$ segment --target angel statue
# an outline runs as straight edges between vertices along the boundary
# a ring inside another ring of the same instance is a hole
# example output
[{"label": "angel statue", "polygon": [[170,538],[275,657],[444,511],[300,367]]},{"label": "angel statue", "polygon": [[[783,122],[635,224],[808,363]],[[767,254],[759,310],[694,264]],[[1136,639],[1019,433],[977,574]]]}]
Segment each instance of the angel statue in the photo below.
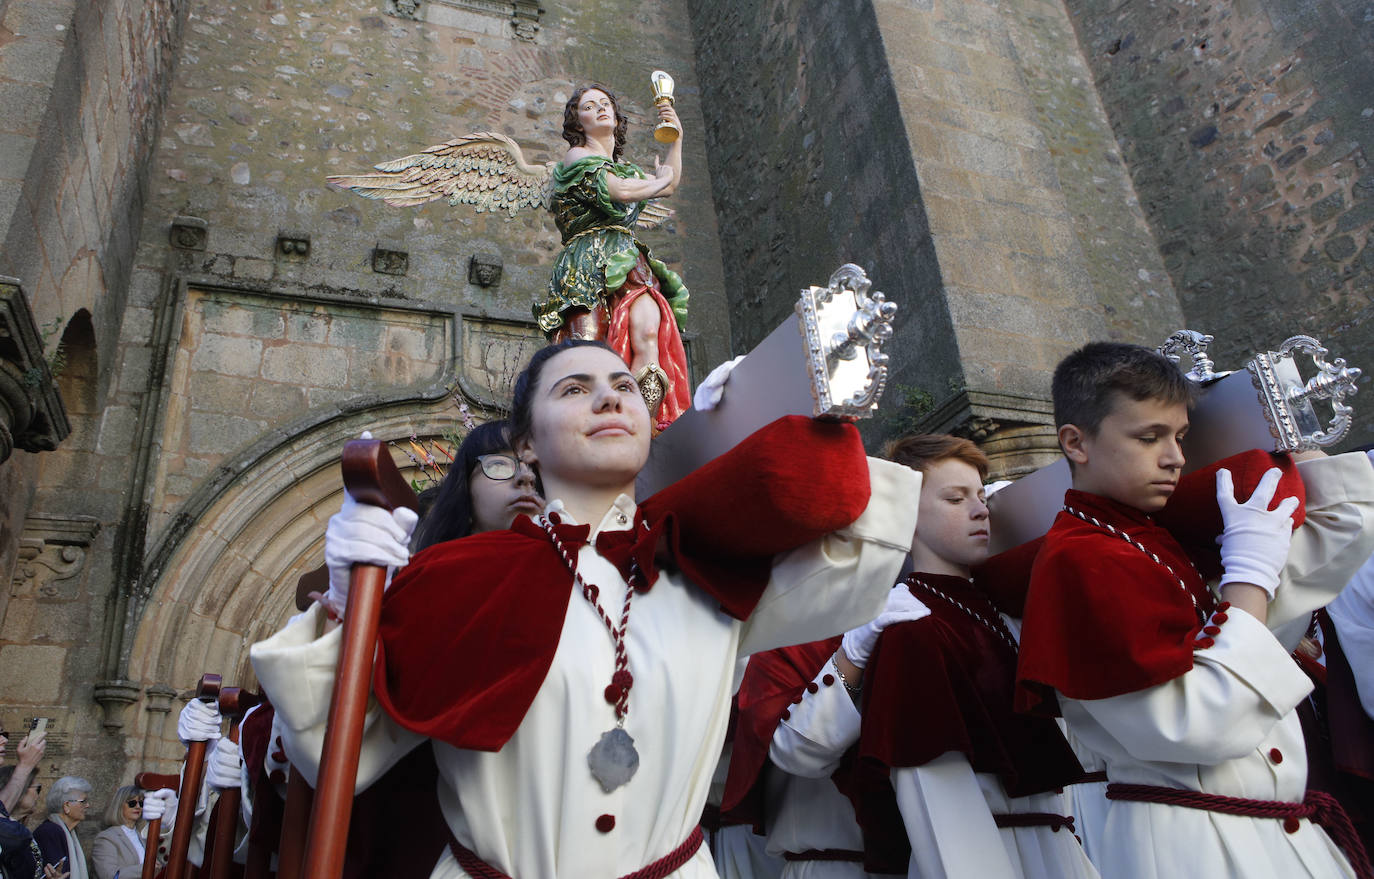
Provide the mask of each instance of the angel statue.
[{"label": "angel statue", "polygon": [[[489,132],[460,137],[410,156],[376,165],[376,174],[329,177],[330,182],[394,206],[413,206],[444,198],[452,205],[471,204],[479,212],[541,207],[551,210],[564,247],[555,262],[546,297],[532,306],[539,326],[554,343],[568,337],[606,340],[628,364],[660,432],[691,405],[689,377],[678,323],[686,316],[688,292],[680,276],[654,257],[633,228],[654,228],[672,213],[648,201],[672,195],[682,179],[681,137],[671,143],[665,162],[656,157],[652,175],[622,158],[628,124],[612,91],[600,85],[576,88],[564,106],[563,137],[570,146],[561,161],[531,167],[512,138]],[[657,105],[659,120],[680,128],[681,123],[670,101]]]}]

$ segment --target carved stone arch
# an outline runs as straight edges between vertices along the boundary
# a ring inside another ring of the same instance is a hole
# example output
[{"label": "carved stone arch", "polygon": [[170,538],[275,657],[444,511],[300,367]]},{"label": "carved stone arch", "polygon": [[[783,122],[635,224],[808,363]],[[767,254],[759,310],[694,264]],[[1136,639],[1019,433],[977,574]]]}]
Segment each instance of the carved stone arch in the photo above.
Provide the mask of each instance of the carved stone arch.
[{"label": "carved stone arch", "polygon": [[[127,640],[129,679],[186,693],[206,671],[221,674],[226,685],[256,687],[248,658],[248,646],[278,630],[293,612],[298,577],[323,563],[323,535],[328,520],[343,500],[338,458],[343,445],[366,428],[379,440],[398,441],[452,434],[459,416],[448,394],[428,401],[408,400],[359,409],[296,431],[265,447],[261,443],[238,460],[225,463],[226,481],[202,488],[206,496],[187,503],[188,512],[152,548],[142,588],[129,612]],[[143,758],[171,765],[181,755],[173,724],[142,711],[133,734],[146,737]],[[495,410],[475,407],[472,414],[477,422],[499,416]],[[401,452],[393,455],[408,479],[414,468]]]}]

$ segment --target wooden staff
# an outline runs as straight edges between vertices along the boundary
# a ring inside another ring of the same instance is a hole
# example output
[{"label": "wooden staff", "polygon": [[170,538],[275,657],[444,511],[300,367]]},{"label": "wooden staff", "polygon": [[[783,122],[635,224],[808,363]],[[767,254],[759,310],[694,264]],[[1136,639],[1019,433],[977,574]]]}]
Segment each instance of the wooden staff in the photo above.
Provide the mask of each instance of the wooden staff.
[{"label": "wooden staff", "polygon": [[[299,879],[304,867],[305,845],[313,803],[314,791],[294,767],[290,767],[286,794],[281,816],[278,849],[277,879]],[[300,576],[296,591],[296,608],[305,612],[314,602],[313,594],[323,594],[328,588],[328,566],[322,565]],[[270,871],[271,847],[260,840],[255,842],[250,839],[247,862],[245,866],[245,879],[265,879]],[[275,792],[260,785],[254,799],[254,821],[257,822],[261,813],[259,806],[267,803],[269,797],[276,797]],[[269,742],[269,751],[274,744]]]},{"label": "wooden staff", "polygon": [[[161,817],[148,821],[146,836],[145,855],[140,879],[153,879],[156,871],[162,820]],[[142,772],[135,775],[134,784],[140,789],[149,792],[165,789],[174,789],[180,782],[179,775]]]},{"label": "wooden staff", "polygon": [[[337,674],[332,694],[306,848],[305,879],[338,879],[342,873],[364,723],[370,691],[375,647],[386,575],[386,567],[360,564],[353,567],[344,621]],[[355,500],[391,511],[403,506],[418,510],[418,499],[395,466],[385,444],[375,440],[358,440],[347,443],[342,459],[344,487]]]},{"label": "wooden staff", "polygon": [[298,879],[304,873],[307,849],[306,839],[312,820],[315,792],[295,766],[290,766],[278,854],[277,879]]},{"label": "wooden staff", "polygon": [[[179,814],[173,832],[164,879],[181,879],[185,871],[195,810],[204,774],[204,763],[207,743],[203,741],[190,741],[188,745],[181,781],[179,796]],[[218,674],[206,674],[200,679],[195,698],[206,703],[217,701],[222,679]]]},{"label": "wooden staff", "polygon": [[[235,832],[239,818],[241,791],[237,785],[222,790],[218,802],[216,819],[213,829],[213,857],[207,866],[209,871],[209,879],[228,879],[233,856]],[[239,741],[239,724],[244,714],[259,703],[261,697],[236,687],[226,687],[221,692],[218,700],[220,713],[229,720],[228,739],[237,745]]]}]

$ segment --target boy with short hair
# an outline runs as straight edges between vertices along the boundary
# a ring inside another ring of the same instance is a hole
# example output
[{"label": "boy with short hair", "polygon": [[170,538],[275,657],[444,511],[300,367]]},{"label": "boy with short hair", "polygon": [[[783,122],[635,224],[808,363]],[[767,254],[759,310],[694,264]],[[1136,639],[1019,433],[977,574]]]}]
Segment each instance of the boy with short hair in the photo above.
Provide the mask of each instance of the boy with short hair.
[{"label": "boy with short hair", "polygon": [[[914,573],[892,589],[887,612],[870,624],[831,641],[753,658],[741,692],[736,757],[742,757],[741,739],[760,731],[770,737],[766,752],[776,771],[764,776],[770,847],[789,859],[787,876],[854,877],[893,872],[929,879],[1097,879],[1075,836],[1061,788],[1081,777],[1083,771],[1053,720],[1012,713],[1017,648],[1015,632],[987,591],[971,579],[972,569],[988,560],[990,531],[983,482],[989,466],[985,455],[969,440],[947,435],[915,435],[890,443],[883,456],[923,474],[911,559]],[[795,691],[750,686],[757,673],[768,683],[790,680]],[[862,720],[840,684],[857,691],[862,681]],[[751,784],[757,768],[731,765],[731,777],[745,767]],[[837,785],[854,801],[854,811],[837,795]],[[842,763],[846,747],[858,745]],[[782,699],[752,698],[775,693]]]},{"label": "boy with short hair", "polygon": [[1164,508],[1180,477],[1192,389],[1175,364],[1146,347],[1095,342],[1071,354],[1057,368],[1052,386],[1060,444],[1072,468],[1073,485],[1034,565],[1024,620],[1016,696],[1018,709],[1051,713],[1058,707],[1079,744],[1106,762],[1111,802],[1094,856],[1103,876],[1160,878],[1189,876],[1320,877],[1356,875],[1331,839],[1308,819],[1320,811],[1304,794],[1306,771],[1301,730],[1295,710],[1312,686],[1265,623],[1288,556],[1296,497],[1282,498],[1272,511],[1279,470],[1267,471],[1246,503],[1237,502],[1229,470],[1217,471],[1217,501],[1222,518],[1220,602],[1177,541],[1150,517]]}]

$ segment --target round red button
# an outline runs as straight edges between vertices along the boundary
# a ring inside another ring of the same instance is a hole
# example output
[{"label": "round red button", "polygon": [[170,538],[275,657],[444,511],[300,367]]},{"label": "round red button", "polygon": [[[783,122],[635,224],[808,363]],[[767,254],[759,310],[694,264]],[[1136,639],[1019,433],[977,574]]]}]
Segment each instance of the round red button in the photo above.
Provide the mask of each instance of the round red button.
[{"label": "round red button", "polygon": [[595,823],[596,829],[602,833],[608,833],[614,828],[616,819],[613,815],[607,814],[602,814],[597,818]]},{"label": "round red button", "polygon": [[1277,748],[1272,748],[1269,753],[1269,757],[1274,764],[1279,764],[1283,762],[1283,753]]},{"label": "round red button", "polygon": [[1284,819],[1283,826],[1285,831],[1290,834],[1296,833],[1300,828],[1300,820],[1294,817],[1289,817]]}]

